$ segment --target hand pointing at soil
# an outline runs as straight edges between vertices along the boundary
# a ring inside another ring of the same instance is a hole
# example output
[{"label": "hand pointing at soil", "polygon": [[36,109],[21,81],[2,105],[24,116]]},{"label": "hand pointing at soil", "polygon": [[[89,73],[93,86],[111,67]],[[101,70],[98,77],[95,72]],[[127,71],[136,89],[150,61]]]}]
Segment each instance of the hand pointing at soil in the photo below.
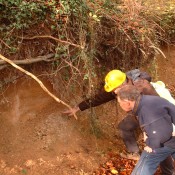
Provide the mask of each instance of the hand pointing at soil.
[{"label": "hand pointing at soil", "polygon": [[76,114],[76,112],[78,112],[80,110],[78,106],[75,106],[74,108],[67,110],[66,110],[61,113],[66,114],[69,116],[72,116]]}]

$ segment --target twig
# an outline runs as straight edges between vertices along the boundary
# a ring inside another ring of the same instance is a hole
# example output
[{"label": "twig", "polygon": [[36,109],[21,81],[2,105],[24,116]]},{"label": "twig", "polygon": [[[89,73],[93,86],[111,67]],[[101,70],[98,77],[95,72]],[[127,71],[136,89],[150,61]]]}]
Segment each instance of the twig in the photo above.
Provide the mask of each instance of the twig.
[{"label": "twig", "polygon": [[28,40],[32,40],[38,38],[49,38],[59,42],[62,43],[74,46],[74,47],[78,47],[79,48],[84,49],[84,47],[70,42],[68,41],[64,41],[49,35],[44,35],[46,36],[35,36],[28,38],[26,37],[22,37],[22,39]]},{"label": "twig", "polygon": [[1,38],[0,40],[4,45],[10,49],[11,47],[5,43]]},{"label": "twig", "polygon": [[148,47],[155,49],[153,50],[157,50],[160,54],[161,53],[164,58],[166,58],[165,54],[157,47],[156,47],[153,45],[152,45]]},{"label": "twig", "polygon": [[[8,59],[0,54],[0,59],[4,60],[5,61],[17,69],[31,77],[35,80],[36,80],[38,84],[39,84],[44,91],[56,101],[64,105],[70,109],[71,110],[73,109],[67,104],[58,98],[49,91],[44,85],[36,76],[20,67],[20,66],[17,65],[12,61]],[[77,118],[76,114],[75,113],[74,116],[76,120]]]}]

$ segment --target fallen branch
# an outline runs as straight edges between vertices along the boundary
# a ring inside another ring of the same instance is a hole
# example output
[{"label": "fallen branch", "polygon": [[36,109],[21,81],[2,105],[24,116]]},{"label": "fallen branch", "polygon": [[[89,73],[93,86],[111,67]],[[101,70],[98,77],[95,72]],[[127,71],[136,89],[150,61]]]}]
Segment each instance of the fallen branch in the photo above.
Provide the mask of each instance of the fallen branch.
[{"label": "fallen branch", "polygon": [[[43,61],[48,61],[48,59],[53,58],[55,54],[51,54],[53,53],[43,56],[39,56],[35,58],[33,58],[22,60],[13,60],[13,63],[19,65],[29,64],[38,62]],[[6,62],[8,61],[0,60],[0,61],[0,65],[8,63]]]},{"label": "fallen branch", "polygon": [[[38,82],[38,83],[45,92],[55,100],[60,103],[64,105],[70,109],[71,111],[72,109],[69,105],[62,101],[50,92],[44,85],[36,76],[20,67],[20,66],[17,65],[12,61],[8,59],[0,54],[0,59],[4,60],[5,61],[17,69],[24,73],[28,75]],[[74,116],[76,120],[77,118],[76,114],[75,113]]]}]

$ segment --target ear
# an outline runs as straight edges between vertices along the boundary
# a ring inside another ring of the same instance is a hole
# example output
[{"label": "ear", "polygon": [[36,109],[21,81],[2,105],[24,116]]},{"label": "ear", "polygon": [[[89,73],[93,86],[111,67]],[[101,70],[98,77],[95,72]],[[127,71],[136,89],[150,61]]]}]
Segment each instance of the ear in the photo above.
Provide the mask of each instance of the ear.
[{"label": "ear", "polygon": [[132,108],[131,109],[131,111],[134,107],[135,103],[134,101],[127,101],[128,103],[128,107]]},{"label": "ear", "polygon": [[129,100],[124,100],[129,104],[132,102]]},{"label": "ear", "polygon": [[125,103],[129,106],[131,106],[131,101],[127,100],[125,100]]}]

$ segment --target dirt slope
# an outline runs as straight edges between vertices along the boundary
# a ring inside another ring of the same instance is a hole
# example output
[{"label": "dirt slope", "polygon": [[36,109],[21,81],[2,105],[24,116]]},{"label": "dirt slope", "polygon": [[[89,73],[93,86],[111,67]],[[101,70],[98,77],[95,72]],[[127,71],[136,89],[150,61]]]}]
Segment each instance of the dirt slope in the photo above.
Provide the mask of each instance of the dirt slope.
[{"label": "dirt slope", "polygon": [[[0,122],[1,120],[0,135],[0,174],[7,175],[25,174],[38,175],[64,175],[92,173],[93,170],[98,167],[99,162],[103,159],[100,149],[103,149],[102,143],[107,145],[104,147],[110,147],[109,143],[106,144],[104,140],[97,141],[93,134],[90,132],[89,127],[81,126],[81,123],[73,118],[69,118],[65,116],[62,116],[61,111],[65,110],[64,106],[59,104],[52,99],[41,89],[39,85],[32,80],[21,80],[13,84],[12,84],[2,93],[0,105],[1,113]],[[48,88],[52,91],[51,85],[47,82],[44,82]]]}]

